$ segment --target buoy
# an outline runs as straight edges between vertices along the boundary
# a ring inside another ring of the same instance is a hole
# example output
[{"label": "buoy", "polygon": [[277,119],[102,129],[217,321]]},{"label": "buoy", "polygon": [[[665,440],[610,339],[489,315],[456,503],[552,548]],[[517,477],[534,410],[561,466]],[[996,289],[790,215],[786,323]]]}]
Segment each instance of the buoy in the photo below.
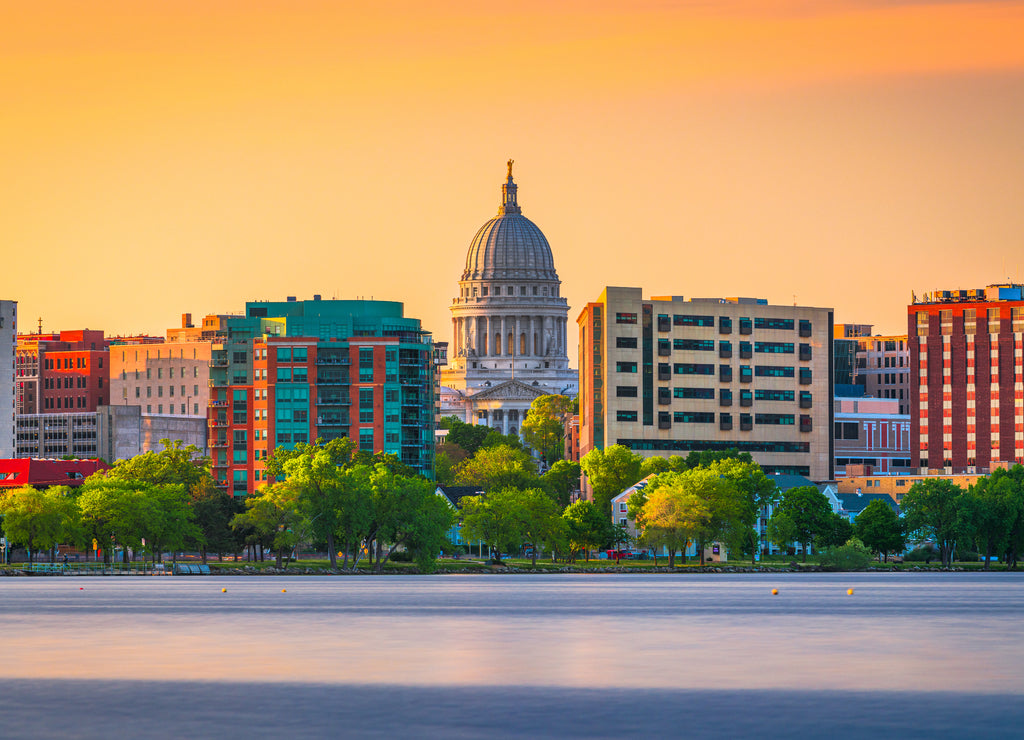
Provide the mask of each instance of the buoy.
[{"label": "buoy", "polygon": [[778,595],[778,589],[774,589],[774,587],[771,591],[772,595]]},{"label": "buoy", "polygon": [[286,593],[286,589],[282,589],[282,593]]},{"label": "buoy", "polygon": [[854,593],[854,589],[852,588],[850,588],[847,590],[847,594],[852,596]]},{"label": "buoy", "polygon": [[227,589],[226,588],[222,588],[222,593],[226,593]]},{"label": "buoy", "polygon": [[80,587],[79,591],[80,590],[84,590],[83,587]]}]

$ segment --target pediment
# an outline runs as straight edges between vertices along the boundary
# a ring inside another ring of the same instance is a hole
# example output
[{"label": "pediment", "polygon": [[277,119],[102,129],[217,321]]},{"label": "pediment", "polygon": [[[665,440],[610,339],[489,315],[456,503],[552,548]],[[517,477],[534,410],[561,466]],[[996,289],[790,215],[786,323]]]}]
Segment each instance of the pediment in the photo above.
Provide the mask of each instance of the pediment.
[{"label": "pediment", "polygon": [[527,400],[531,401],[543,395],[548,395],[548,391],[539,387],[532,386],[517,380],[509,380],[491,387],[480,389],[472,395],[472,400]]}]

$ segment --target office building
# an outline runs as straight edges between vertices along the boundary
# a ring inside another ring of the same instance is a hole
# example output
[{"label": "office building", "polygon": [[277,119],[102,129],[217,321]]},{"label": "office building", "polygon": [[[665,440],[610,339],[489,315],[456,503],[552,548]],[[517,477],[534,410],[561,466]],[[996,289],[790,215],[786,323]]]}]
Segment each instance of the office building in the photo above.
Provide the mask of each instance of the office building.
[{"label": "office building", "polygon": [[643,298],[640,288],[608,287],[580,313],[580,454],[619,443],[643,455],[687,455],[690,451],[735,449],[750,453],[768,473],[793,474],[824,482],[833,478],[833,432],[832,309],[771,305],[760,299],[684,299],[680,296]]}]

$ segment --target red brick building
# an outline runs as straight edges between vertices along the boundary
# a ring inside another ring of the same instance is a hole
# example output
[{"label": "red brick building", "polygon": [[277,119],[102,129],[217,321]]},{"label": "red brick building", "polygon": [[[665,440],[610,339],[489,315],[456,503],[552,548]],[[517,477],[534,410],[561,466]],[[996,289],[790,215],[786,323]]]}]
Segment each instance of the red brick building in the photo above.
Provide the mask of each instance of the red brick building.
[{"label": "red brick building", "polygon": [[913,460],[923,469],[960,473],[985,472],[996,462],[1024,462],[1024,288],[1017,284],[990,285],[984,290],[937,291],[908,306],[908,339],[911,368],[911,396],[917,400],[910,408]]},{"label": "red brick building", "polygon": [[95,411],[97,406],[109,404],[110,397],[108,340],[104,338],[104,331],[87,329],[55,333],[19,335],[16,353],[16,406],[18,414],[28,414],[73,411]]}]

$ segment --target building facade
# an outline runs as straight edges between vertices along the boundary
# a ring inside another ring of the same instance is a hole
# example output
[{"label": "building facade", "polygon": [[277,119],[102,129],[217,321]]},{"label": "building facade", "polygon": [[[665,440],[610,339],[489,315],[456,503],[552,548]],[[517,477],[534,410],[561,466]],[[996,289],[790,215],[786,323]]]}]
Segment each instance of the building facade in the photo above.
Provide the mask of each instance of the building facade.
[{"label": "building facade", "polygon": [[213,344],[212,340],[149,342],[139,343],[127,341],[110,346],[110,371],[111,403],[117,405],[139,405],[146,416],[155,415],[179,416],[206,419],[209,396],[210,362]]},{"label": "building facade", "polygon": [[910,395],[910,361],[908,335],[871,335],[873,325],[849,324],[837,324],[834,331],[836,344],[842,341],[856,342],[852,382],[863,389],[863,394],[872,397],[898,400],[900,414],[909,414],[911,402]]},{"label": "building facade", "polygon": [[836,398],[834,422],[835,474],[838,478],[847,474],[880,473],[902,473],[916,470],[912,460],[910,415],[899,413],[900,405],[899,399],[865,398]]},{"label": "building facade", "polygon": [[759,299],[696,299],[687,301],[680,297],[643,298],[640,288],[609,287],[580,313],[580,455],[618,443],[646,456],[684,454],[694,450],[723,450],[733,448],[750,453],[767,473],[796,474],[821,482],[833,478],[832,309],[770,305]]},{"label": "building facade", "polygon": [[364,451],[391,453],[422,474],[433,477],[435,410],[433,340],[416,319],[404,317],[402,303],[379,301],[323,301],[316,295],[312,301],[247,302],[245,316],[228,317],[225,337],[214,344],[210,362],[209,441],[214,475],[219,485],[241,496],[267,483],[266,460],[275,447],[293,448],[295,444],[349,437]]},{"label": "building facade", "polygon": [[453,339],[448,348],[448,364],[441,372],[441,415],[455,415],[467,423],[488,425],[508,434],[518,434],[530,404],[536,397],[547,394],[576,394],[578,381],[576,372],[570,368],[567,353],[568,304],[560,292],[561,282],[556,271],[552,251],[542,231],[522,214],[509,160],[507,178],[502,187],[502,203],[495,218],[490,219],[477,232],[469,246],[457,296],[451,304]]},{"label": "building facade", "polygon": [[977,290],[936,291],[907,306],[912,395],[916,401],[911,406],[911,429],[915,461],[921,470],[955,473],[985,472],[998,462],[1024,462],[1024,286],[1004,283]]},{"label": "building facade", "polygon": [[4,381],[0,383],[0,458],[13,458],[15,450],[16,434],[17,392],[18,384],[17,379],[18,371],[16,359],[17,355],[17,301],[0,300],[0,378]]},{"label": "building facade", "polygon": [[101,330],[85,329],[58,333],[19,335],[16,353],[17,395],[17,410],[18,414],[88,412],[110,402],[108,341]]}]

